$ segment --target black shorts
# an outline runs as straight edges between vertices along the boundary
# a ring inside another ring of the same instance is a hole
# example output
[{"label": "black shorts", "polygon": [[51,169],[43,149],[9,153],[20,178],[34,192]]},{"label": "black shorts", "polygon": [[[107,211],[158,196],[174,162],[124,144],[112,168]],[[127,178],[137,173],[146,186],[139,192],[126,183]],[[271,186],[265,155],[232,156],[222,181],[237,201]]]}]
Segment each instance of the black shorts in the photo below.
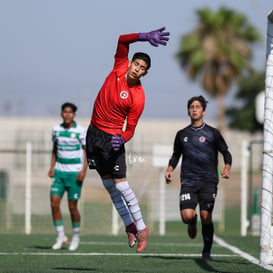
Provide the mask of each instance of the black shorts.
[{"label": "black shorts", "polygon": [[212,212],[214,207],[215,201],[217,194],[217,185],[215,184],[208,184],[203,187],[204,188],[197,189],[187,186],[185,186],[181,185],[180,196],[179,198],[180,202],[180,210],[187,209],[193,209],[195,210],[197,205],[199,204],[199,206],[200,210],[204,210],[210,212]]},{"label": "black shorts", "polygon": [[113,151],[111,143],[112,135],[105,132],[93,126],[89,126],[87,133],[86,140],[86,152],[88,163],[90,169],[96,169],[101,177],[109,175],[113,178],[126,178],[126,169],[125,148],[123,144],[118,151]]}]

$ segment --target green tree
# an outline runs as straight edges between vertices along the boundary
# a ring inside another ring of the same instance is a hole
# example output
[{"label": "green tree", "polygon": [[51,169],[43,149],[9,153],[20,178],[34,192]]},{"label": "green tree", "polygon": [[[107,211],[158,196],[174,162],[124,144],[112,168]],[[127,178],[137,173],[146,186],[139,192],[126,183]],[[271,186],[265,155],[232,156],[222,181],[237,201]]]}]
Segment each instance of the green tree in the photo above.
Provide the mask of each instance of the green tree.
[{"label": "green tree", "polygon": [[263,126],[256,120],[255,105],[255,101],[256,97],[261,91],[265,90],[265,73],[258,72],[254,72],[247,76],[241,77],[239,81],[238,87],[238,91],[234,98],[240,102],[240,106],[236,107],[236,106],[231,107],[226,110],[226,114],[230,119],[229,126],[232,128],[248,131],[252,133],[263,129]]},{"label": "green tree", "polygon": [[224,119],[225,109],[223,99],[225,94],[229,89],[233,81],[246,70],[250,69],[250,62],[252,55],[251,45],[259,40],[259,35],[255,28],[250,24],[245,16],[222,6],[218,11],[214,12],[207,8],[197,10],[198,19],[198,23],[193,31],[181,37],[180,45],[177,57],[183,69],[185,69],[190,78],[199,82],[203,88],[207,91],[209,95],[217,99],[217,105],[218,127],[221,131],[225,126]]}]

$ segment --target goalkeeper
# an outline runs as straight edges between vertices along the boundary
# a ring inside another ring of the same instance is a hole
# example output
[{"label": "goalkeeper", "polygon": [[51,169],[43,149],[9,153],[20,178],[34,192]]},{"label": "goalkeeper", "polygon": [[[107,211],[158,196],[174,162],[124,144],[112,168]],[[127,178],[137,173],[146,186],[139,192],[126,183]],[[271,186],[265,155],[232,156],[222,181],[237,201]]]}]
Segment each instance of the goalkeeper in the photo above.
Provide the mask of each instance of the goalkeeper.
[{"label": "goalkeeper", "polygon": [[[102,180],[104,186],[108,192],[111,198],[113,203],[124,223],[128,238],[130,247],[134,246],[138,240],[137,252],[142,252],[146,248],[149,234],[149,230],[144,221],[142,215],[136,196],[129,185],[126,177],[125,148],[124,144],[132,138],[134,134],[135,128],[143,111],[145,102],[145,96],[140,79],[147,74],[152,62],[148,54],[141,52],[135,53],[131,61],[128,60],[129,44],[141,41],[148,41],[152,46],[166,45],[169,38],[169,34],[163,26],[162,28],[146,33],[139,33],[120,35],[118,42],[113,69],[106,79],[95,100],[90,125],[87,132],[86,149],[89,167],[91,169],[96,169]],[[122,130],[124,125],[126,119],[126,127],[124,131]]]}]

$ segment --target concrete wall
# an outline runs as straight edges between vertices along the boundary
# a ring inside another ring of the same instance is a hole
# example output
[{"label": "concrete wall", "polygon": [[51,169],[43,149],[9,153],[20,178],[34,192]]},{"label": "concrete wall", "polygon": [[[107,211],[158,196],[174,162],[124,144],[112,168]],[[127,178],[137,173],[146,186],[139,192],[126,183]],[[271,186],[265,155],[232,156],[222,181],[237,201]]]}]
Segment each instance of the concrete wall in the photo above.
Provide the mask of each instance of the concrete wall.
[{"label": "concrete wall", "polygon": [[[50,150],[52,146],[51,139],[51,129],[56,124],[61,123],[61,118],[0,118],[1,129],[0,140],[0,150],[11,149],[24,149],[25,143],[27,141],[32,141],[35,149]],[[144,157],[145,155],[152,154],[154,144],[162,144],[173,145],[175,135],[178,130],[188,125],[188,121],[177,120],[141,119],[136,129],[134,138],[127,144],[127,149],[137,151],[140,157]],[[226,129],[223,133],[230,150],[233,156],[233,168],[239,170],[241,165],[241,146],[243,141],[249,143],[252,141],[262,141],[262,133],[256,134],[251,134],[237,130],[232,130]],[[83,126],[88,127],[89,119],[79,119],[81,118],[75,120]],[[214,122],[207,122],[214,127]],[[261,157],[256,154],[256,159]],[[147,164],[150,163],[146,161]]]}]

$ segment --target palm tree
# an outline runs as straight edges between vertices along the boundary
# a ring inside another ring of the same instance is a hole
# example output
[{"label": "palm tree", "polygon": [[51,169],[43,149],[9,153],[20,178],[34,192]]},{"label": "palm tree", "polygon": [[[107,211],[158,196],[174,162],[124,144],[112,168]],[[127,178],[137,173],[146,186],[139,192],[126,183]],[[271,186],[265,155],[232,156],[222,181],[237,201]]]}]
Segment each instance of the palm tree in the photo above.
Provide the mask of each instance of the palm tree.
[{"label": "palm tree", "polygon": [[240,102],[240,106],[233,105],[226,109],[226,114],[230,119],[229,123],[229,127],[242,130],[248,131],[252,133],[263,130],[263,125],[259,123],[256,117],[256,109],[255,104],[257,95],[263,90],[265,90],[265,72],[253,71],[250,75],[244,76],[239,78],[238,85],[238,89],[236,95],[235,93],[235,98]]},{"label": "palm tree", "polygon": [[217,98],[218,129],[223,130],[224,126],[224,116],[225,112],[223,98],[234,80],[244,72],[249,69],[251,69],[250,62],[252,55],[251,45],[259,40],[259,35],[255,28],[251,26],[245,16],[224,7],[215,12],[207,8],[197,10],[199,22],[193,32],[187,34],[181,38],[181,42],[177,57],[183,69],[185,69],[190,78],[198,81],[210,96]]}]

